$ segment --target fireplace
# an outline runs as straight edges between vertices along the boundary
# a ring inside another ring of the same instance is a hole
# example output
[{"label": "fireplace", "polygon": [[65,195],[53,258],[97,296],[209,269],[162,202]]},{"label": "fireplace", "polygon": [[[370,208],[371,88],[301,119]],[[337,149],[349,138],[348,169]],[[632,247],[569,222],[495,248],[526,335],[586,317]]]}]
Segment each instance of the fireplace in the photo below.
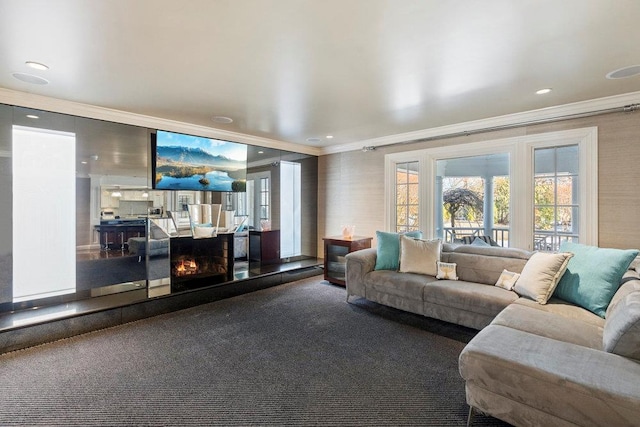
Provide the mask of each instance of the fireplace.
[{"label": "fireplace", "polygon": [[185,256],[179,258],[183,258],[175,262],[172,274],[176,277],[182,277],[186,276],[202,274],[203,268],[199,266],[197,262],[194,258],[186,256]]},{"label": "fireplace", "polygon": [[233,233],[226,233],[210,238],[194,239],[190,237],[179,237],[171,238],[170,245],[171,275],[172,291],[181,290],[217,284],[233,280]]}]

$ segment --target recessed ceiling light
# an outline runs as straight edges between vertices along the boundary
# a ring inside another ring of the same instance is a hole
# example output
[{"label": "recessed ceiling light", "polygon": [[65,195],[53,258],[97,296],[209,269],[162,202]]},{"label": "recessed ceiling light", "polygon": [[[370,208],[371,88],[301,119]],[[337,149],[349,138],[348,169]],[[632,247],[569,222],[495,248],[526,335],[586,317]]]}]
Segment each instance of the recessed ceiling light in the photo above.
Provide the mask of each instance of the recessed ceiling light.
[{"label": "recessed ceiling light", "polygon": [[44,85],[48,84],[50,82],[49,81],[43,78],[33,75],[25,73],[19,73],[17,72],[12,74],[13,77],[21,81],[33,84]]},{"label": "recessed ceiling light", "polygon": [[258,151],[258,154],[264,154],[264,151]]},{"label": "recessed ceiling light", "polygon": [[321,139],[316,137],[311,137],[306,139],[306,141],[310,143],[317,143],[321,142]]},{"label": "recessed ceiling light", "polygon": [[32,119],[39,119],[39,116],[34,114],[27,114],[26,117]]},{"label": "recessed ceiling light", "polygon": [[215,123],[224,124],[229,124],[233,122],[233,119],[223,116],[215,116],[214,115],[213,120]]},{"label": "recessed ceiling light", "polygon": [[552,90],[551,88],[542,88],[544,89],[537,90],[536,93],[537,94],[539,95],[546,94],[550,93]]},{"label": "recessed ceiling light", "polygon": [[624,67],[613,71],[608,73],[606,76],[607,79],[618,79],[630,77],[640,75],[640,65],[634,65],[632,66]]},{"label": "recessed ceiling light", "polygon": [[333,139],[333,135],[327,135],[326,138],[329,139]]},{"label": "recessed ceiling light", "polygon": [[39,70],[47,70],[50,68],[46,65],[38,62],[30,61],[26,61],[25,64],[30,67]]},{"label": "recessed ceiling light", "polygon": [[81,164],[86,164],[89,162],[85,161],[81,161]]}]

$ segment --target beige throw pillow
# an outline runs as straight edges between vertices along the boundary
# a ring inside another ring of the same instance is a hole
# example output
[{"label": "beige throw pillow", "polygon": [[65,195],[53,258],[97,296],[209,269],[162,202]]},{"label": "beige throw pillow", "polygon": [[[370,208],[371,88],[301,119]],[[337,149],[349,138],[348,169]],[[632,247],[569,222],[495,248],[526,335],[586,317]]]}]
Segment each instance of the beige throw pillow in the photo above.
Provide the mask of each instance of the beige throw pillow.
[{"label": "beige throw pillow", "polygon": [[541,304],[546,304],[548,300],[553,293],[560,279],[566,270],[569,259],[574,255],[571,253],[553,253],[535,252],[524,266],[519,278],[515,284],[514,290],[517,294],[531,299]]},{"label": "beige throw pillow", "polygon": [[400,264],[399,271],[406,273],[414,273],[435,276],[437,273],[437,263],[440,259],[441,243],[440,239],[432,240],[426,240],[416,239],[402,235],[400,237]]},{"label": "beige throw pillow", "polygon": [[516,283],[520,276],[520,273],[511,272],[503,268],[503,271],[495,284],[495,286],[511,291]]},{"label": "beige throw pillow", "polygon": [[456,269],[457,265],[456,263],[437,262],[438,269],[436,277],[438,279],[454,280],[458,280]]}]

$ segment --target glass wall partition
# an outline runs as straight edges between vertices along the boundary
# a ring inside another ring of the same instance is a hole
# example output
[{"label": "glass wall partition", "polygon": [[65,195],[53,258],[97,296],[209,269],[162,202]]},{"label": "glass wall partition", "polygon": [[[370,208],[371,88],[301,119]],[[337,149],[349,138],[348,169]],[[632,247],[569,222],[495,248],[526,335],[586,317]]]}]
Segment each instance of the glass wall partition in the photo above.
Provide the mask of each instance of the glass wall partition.
[{"label": "glass wall partition", "polygon": [[[152,189],[150,155],[153,129],[0,104],[0,256],[0,312],[91,298],[104,297],[125,292],[134,299],[153,297],[171,292],[169,250],[171,235],[166,233],[170,211],[186,211],[186,205],[197,203],[217,203],[223,206],[220,227],[236,232],[233,257],[240,272],[235,279],[249,278],[246,262],[249,230],[260,228],[260,213],[252,209],[268,206],[272,229],[280,230],[283,210],[299,219],[294,230],[281,230],[288,243],[297,242],[291,259],[315,258],[317,245],[317,157],[248,145],[248,176],[269,176],[268,199],[254,198],[250,190],[260,191],[259,183],[241,194],[206,191],[160,191]],[[280,182],[282,161],[297,165],[300,177],[298,196],[282,201]],[[68,142],[38,140],[37,135],[50,135]],[[35,278],[25,273],[41,271],[45,278]],[[66,172],[59,177],[51,174],[64,166]],[[29,287],[36,283],[47,289],[34,291]],[[62,282],[57,284],[45,277],[59,277]],[[30,269],[26,265],[39,266]]]}]

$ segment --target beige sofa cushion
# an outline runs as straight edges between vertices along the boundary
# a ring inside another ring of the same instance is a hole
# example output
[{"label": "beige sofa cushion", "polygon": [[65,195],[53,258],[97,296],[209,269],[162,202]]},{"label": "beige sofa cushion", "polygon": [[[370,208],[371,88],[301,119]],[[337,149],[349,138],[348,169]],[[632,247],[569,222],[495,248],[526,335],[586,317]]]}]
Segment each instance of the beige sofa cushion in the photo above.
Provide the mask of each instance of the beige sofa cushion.
[{"label": "beige sofa cushion", "polygon": [[441,261],[451,263],[457,263],[457,274],[460,280],[485,284],[494,285],[497,281],[504,269],[518,273],[520,273],[528,260],[532,253],[527,251],[513,248],[491,247],[493,246],[484,247],[468,245],[459,245],[443,244],[443,250],[441,256]]},{"label": "beige sofa cushion", "polygon": [[603,325],[598,326],[592,323],[584,322],[575,318],[568,317],[520,304],[511,304],[506,308],[493,320],[492,324],[504,326],[541,336],[578,345],[595,349],[602,350]]},{"label": "beige sofa cushion", "polygon": [[400,234],[400,262],[399,271],[405,273],[414,273],[435,276],[437,273],[437,264],[440,259],[441,243],[441,239],[431,240],[427,240],[417,239]]},{"label": "beige sofa cushion", "polygon": [[527,306],[527,307],[561,316],[568,319],[573,319],[599,327],[604,329],[605,320],[591,312],[583,308],[553,297],[548,300],[547,304],[543,305],[527,298],[522,297],[516,300],[514,304]]},{"label": "beige sofa cushion", "polygon": [[410,273],[403,273],[387,270],[376,270],[365,275],[365,286],[378,292],[387,293],[399,297],[422,301],[423,297],[424,287],[431,281],[436,281],[435,277]]},{"label": "beige sofa cushion", "polygon": [[553,253],[535,252],[527,262],[522,271],[520,277],[516,283],[514,288],[515,292],[522,296],[529,298],[541,304],[546,304],[548,300],[553,293],[560,279],[566,270],[569,260],[573,255],[570,253]]},{"label": "beige sofa cushion", "polygon": [[463,281],[441,280],[429,283],[424,290],[424,301],[428,303],[437,304],[441,306],[449,307],[474,313],[478,313],[490,316],[495,316],[502,310],[519,297],[513,292],[504,290],[495,286]]},{"label": "beige sofa cushion", "polygon": [[633,280],[626,283],[617,291],[615,303],[611,305],[608,311],[604,329],[603,344],[605,351],[640,360],[640,280]]}]

